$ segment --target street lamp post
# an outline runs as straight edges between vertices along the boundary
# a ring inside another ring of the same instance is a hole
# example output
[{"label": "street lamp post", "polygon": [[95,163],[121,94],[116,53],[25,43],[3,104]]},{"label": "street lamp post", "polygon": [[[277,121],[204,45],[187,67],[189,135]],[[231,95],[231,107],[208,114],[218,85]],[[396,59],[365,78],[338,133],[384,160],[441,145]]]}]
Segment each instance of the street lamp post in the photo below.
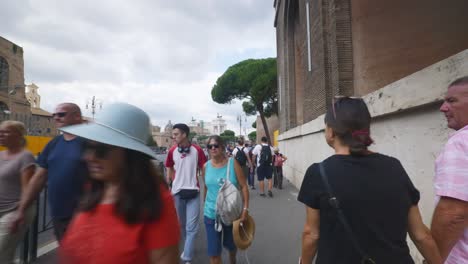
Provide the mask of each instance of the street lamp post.
[{"label": "street lamp post", "polygon": [[92,108],[91,109],[91,110],[93,121],[95,116],[96,110],[96,109],[99,105],[99,109],[102,110],[102,108],[103,102],[100,100],[95,98],[95,96],[93,96],[91,100],[86,103],[86,109]]},{"label": "street lamp post", "polygon": [[243,119],[246,124],[247,120],[247,119],[245,115],[240,114],[237,116],[237,120],[239,123],[239,137],[242,136],[242,125]]}]

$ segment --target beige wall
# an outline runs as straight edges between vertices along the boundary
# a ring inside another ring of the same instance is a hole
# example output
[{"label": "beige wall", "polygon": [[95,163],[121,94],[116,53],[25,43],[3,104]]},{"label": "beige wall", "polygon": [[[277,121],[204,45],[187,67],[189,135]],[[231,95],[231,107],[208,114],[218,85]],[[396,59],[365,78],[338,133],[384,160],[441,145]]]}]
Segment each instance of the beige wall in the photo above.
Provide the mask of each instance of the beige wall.
[{"label": "beige wall", "polygon": [[364,95],[426,67],[434,63],[468,48],[468,34],[466,34],[466,25],[468,25],[468,1],[462,0],[452,0],[448,1],[436,0],[415,0],[411,1],[401,0],[388,1],[384,0],[353,0],[352,5],[352,34],[353,44],[355,92],[359,95]]}]

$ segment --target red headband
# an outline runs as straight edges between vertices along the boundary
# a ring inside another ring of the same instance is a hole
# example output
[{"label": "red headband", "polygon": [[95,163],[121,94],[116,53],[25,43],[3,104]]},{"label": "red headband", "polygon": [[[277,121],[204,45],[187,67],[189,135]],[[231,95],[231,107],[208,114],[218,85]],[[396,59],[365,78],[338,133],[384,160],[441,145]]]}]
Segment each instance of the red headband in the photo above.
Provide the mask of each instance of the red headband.
[{"label": "red headband", "polygon": [[[358,140],[367,145],[371,145],[373,142],[373,141],[370,137],[370,133],[369,129],[363,129],[359,130],[356,130],[352,132],[352,137]],[[363,138],[357,136],[362,135],[367,136]]]}]

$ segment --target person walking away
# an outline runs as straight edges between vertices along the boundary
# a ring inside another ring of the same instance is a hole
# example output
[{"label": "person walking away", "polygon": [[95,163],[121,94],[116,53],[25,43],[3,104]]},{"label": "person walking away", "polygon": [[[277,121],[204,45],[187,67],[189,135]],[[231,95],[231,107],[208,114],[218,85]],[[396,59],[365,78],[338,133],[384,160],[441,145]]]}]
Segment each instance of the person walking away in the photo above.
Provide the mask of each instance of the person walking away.
[{"label": "person walking away", "polygon": [[273,162],[274,168],[274,172],[273,187],[277,188],[281,190],[283,185],[283,165],[287,158],[286,156],[279,152],[279,148],[275,146],[274,151]]},{"label": "person walking away", "polygon": [[25,140],[26,130],[24,124],[17,121],[5,121],[0,124],[0,146],[7,148],[0,152],[0,263],[8,264],[13,263],[16,248],[19,242],[23,237],[28,227],[32,222],[34,218],[36,209],[34,204],[25,209],[24,217],[24,221],[13,233],[11,229],[12,219],[21,196],[28,184],[35,170],[35,160],[33,156],[29,151],[25,150],[26,138]]},{"label": "person walking away", "polygon": [[249,204],[249,192],[244,173],[242,168],[235,158],[229,158],[225,153],[225,144],[220,136],[210,136],[207,144],[210,154],[211,159],[207,162],[203,168],[202,176],[205,182],[204,213],[204,220],[208,246],[207,249],[210,260],[210,264],[221,264],[221,255],[223,246],[229,251],[230,261],[231,264],[236,263],[236,256],[237,250],[235,245],[233,236],[232,225],[228,226],[222,223],[222,229],[220,232],[215,229],[216,210],[216,203],[218,192],[221,186],[221,181],[227,177],[227,170],[230,170],[229,179],[234,185],[240,189],[244,207],[240,219],[241,222],[247,219]]},{"label": "person walking away", "polygon": [[455,133],[451,135],[442,151],[436,160],[435,165],[435,171],[434,186],[437,202],[433,216],[431,228],[435,239],[437,243],[443,259],[447,264],[464,263],[468,263],[468,75],[456,80],[449,85],[445,99],[440,109],[444,114],[447,120],[448,127],[456,131]]},{"label": "person walking away", "polygon": [[272,160],[272,156],[274,149],[269,145],[266,137],[261,137],[261,145],[257,145],[254,149],[252,153],[253,153],[253,160],[257,160],[257,175],[259,183],[260,191],[260,196],[265,197],[265,191],[264,180],[267,179],[268,183],[268,196],[273,198],[272,188],[273,184],[272,183],[272,177],[273,171]]},{"label": "person walking away", "polygon": [[[56,137],[48,143],[38,158],[37,162],[39,166],[34,174],[19,203],[14,220],[13,229],[24,220],[26,209],[30,207],[41,191],[47,183],[47,194],[55,237],[60,242],[78,205],[88,173],[86,165],[82,157],[82,153],[83,140],[75,135],[64,132],[63,134]],[[81,124],[83,122],[80,108],[76,104],[70,103],[62,103],[56,107],[53,117],[57,128],[61,129],[71,125]]]},{"label": "person walking away", "polygon": [[319,164],[313,163],[307,170],[297,199],[306,206],[306,218],[302,238],[302,252],[301,263],[310,264],[316,255],[316,264],[374,263],[383,264],[414,264],[407,243],[407,233],[429,264],[441,264],[442,260],[434,240],[429,230],[422,221],[418,205],[420,195],[400,162],[395,158],[369,151],[368,148],[373,142],[370,136],[370,128],[371,116],[363,99],[345,98],[337,98],[325,115],[325,137],[328,144],[336,153]]},{"label": "person walking away", "polygon": [[256,162],[253,158],[253,153],[254,145],[248,147],[248,155],[250,162],[250,170],[248,176],[248,183],[251,189],[253,190],[257,189],[255,187],[255,176],[256,166]]},{"label": "person walking away", "polygon": [[90,188],[86,189],[78,212],[73,219],[63,239],[59,252],[60,263],[69,264],[91,263],[96,264],[136,264],[169,264],[178,263],[178,245],[180,234],[176,212],[171,194],[164,181],[163,177],[152,162],[157,156],[145,143],[150,135],[150,120],[147,114],[135,106],[124,103],[114,103],[103,109],[95,123],[63,127],[62,131],[84,138],[84,157],[90,172]]},{"label": "person walking away", "polygon": [[182,239],[184,244],[184,248],[181,256],[181,260],[186,263],[190,263],[194,256],[194,250],[195,240],[199,227],[200,202],[199,191],[199,182],[197,176],[198,171],[202,169],[207,160],[203,151],[198,145],[192,144],[189,140],[188,136],[190,132],[189,127],[185,124],[174,124],[172,134],[176,144],[169,151],[165,164],[167,168],[169,180],[172,184],[172,193],[174,197],[178,217],[181,228]]},{"label": "person walking away", "polygon": [[237,161],[241,167],[246,177],[250,174],[251,162],[251,158],[250,160],[248,146],[246,148],[245,144],[246,145],[243,139],[241,137],[237,142],[237,146],[233,149],[232,155]]}]

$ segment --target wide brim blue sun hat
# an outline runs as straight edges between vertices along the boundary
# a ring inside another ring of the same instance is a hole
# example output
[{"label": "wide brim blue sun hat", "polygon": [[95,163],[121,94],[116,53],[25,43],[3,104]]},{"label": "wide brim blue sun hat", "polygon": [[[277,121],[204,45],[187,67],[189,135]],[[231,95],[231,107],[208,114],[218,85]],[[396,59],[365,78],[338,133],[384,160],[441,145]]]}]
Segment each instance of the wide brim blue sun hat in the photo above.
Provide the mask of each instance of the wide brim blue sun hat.
[{"label": "wide brim blue sun hat", "polygon": [[151,128],[149,116],[144,111],[137,107],[126,103],[114,103],[105,107],[99,114],[95,121],[82,124],[64,127],[59,129],[64,132],[78,136],[90,140],[106,144],[136,151],[143,153],[156,160],[156,154],[146,145],[147,141],[151,135]]}]

